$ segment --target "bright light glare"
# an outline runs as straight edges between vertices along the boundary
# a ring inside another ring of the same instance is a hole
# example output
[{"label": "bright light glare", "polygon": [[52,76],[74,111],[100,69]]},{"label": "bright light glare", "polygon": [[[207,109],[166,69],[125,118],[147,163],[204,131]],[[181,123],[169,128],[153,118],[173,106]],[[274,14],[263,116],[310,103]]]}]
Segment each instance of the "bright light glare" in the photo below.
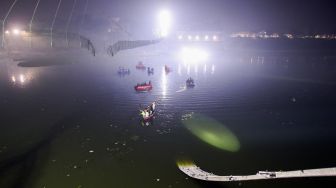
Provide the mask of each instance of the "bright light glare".
[{"label": "bright light glare", "polygon": [[165,69],[165,67],[163,67],[162,70],[161,83],[162,93],[162,97],[164,98],[166,97],[167,89],[167,77]]},{"label": "bright light glare", "polygon": [[207,35],[203,38],[207,41],[209,38],[209,36]]},{"label": "bright light glare", "polygon": [[182,40],[183,38],[182,34],[181,36],[180,34],[178,37],[179,40]]},{"label": "bright light glare", "polygon": [[192,40],[192,36],[189,35],[188,38],[188,40]]},{"label": "bright light glare", "polygon": [[16,35],[19,35],[20,34],[20,30],[18,29],[13,29],[13,33]]},{"label": "bright light glare", "polygon": [[20,80],[21,81],[19,82],[24,83],[26,79],[24,75],[22,74],[20,74],[20,78],[19,76]]},{"label": "bright light glare", "polygon": [[159,25],[160,37],[167,37],[168,34],[171,26],[171,17],[170,12],[166,11],[168,10],[164,10],[159,13]]},{"label": "bright light glare", "polygon": [[188,48],[186,47],[181,50],[181,59],[186,63],[196,63],[202,61],[206,61],[208,58],[208,53],[203,50],[196,48]]},{"label": "bright light glare", "polygon": [[11,79],[14,84],[16,81],[16,80],[15,76],[12,76]]},{"label": "bright light glare", "polygon": [[6,30],[5,32],[6,34],[10,34],[10,31]]},{"label": "bright light glare", "polygon": [[213,38],[214,42],[215,41],[218,39],[216,35],[214,35]]},{"label": "bright light glare", "polygon": [[194,37],[196,38],[194,39],[199,40],[199,36],[198,35]]}]

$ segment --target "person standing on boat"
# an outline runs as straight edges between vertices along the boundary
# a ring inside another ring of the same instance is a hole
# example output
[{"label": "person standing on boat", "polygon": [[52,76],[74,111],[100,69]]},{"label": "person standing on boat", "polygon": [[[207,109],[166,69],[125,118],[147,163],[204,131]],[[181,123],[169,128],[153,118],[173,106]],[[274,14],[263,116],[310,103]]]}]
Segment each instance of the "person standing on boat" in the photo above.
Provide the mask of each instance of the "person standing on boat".
[{"label": "person standing on boat", "polygon": [[154,112],[155,110],[155,102],[153,102],[149,107],[148,105],[148,110],[151,116]]},{"label": "person standing on boat", "polygon": [[153,111],[155,111],[155,107],[156,103],[154,101],[151,106],[151,111],[155,112]]}]

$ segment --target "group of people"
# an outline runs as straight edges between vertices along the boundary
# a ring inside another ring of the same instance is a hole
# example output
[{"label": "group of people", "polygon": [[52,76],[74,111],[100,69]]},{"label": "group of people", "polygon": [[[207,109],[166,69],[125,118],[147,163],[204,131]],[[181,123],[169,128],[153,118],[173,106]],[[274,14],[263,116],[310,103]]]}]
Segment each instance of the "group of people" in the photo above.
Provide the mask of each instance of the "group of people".
[{"label": "group of people", "polygon": [[152,104],[145,109],[144,110],[140,110],[140,113],[144,119],[147,119],[154,114],[155,110],[156,102],[153,102]]},{"label": "group of people", "polygon": [[172,70],[166,65],[165,65],[164,69],[165,67],[165,72],[168,73]]},{"label": "group of people", "polygon": [[193,83],[194,81],[190,76],[187,80],[188,83]]},{"label": "group of people", "polygon": [[147,70],[148,74],[153,74],[154,72],[154,68],[152,68],[148,67]]},{"label": "group of people", "polygon": [[151,85],[151,81],[149,81],[147,85],[147,82],[141,83],[142,84],[137,83],[137,86],[142,86]]},{"label": "group of people", "polygon": [[195,85],[194,81],[191,77],[187,79],[186,83],[187,87],[194,87]]},{"label": "group of people", "polygon": [[130,70],[123,67],[119,67],[118,73],[122,74],[127,73],[127,74],[130,73]]}]

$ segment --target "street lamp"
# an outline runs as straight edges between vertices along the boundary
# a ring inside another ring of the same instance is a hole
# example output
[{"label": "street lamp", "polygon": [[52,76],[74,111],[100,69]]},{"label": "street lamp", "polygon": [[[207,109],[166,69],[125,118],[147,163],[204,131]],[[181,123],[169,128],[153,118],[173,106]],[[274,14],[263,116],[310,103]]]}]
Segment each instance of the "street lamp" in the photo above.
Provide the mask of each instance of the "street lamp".
[{"label": "street lamp", "polygon": [[37,2],[34,9],[31,20],[30,21],[29,27],[30,37],[30,47],[32,47],[32,25],[34,18],[36,12],[39,4],[40,2],[40,0],[37,0]]},{"label": "street lamp", "polygon": [[67,47],[69,47],[68,33],[68,29],[71,22],[74,9],[76,5],[77,0],[74,0],[70,15],[67,22],[66,29],[66,37]]},{"label": "street lamp", "polygon": [[58,14],[58,13],[62,0],[59,0],[59,2],[54,16],[50,30],[51,34],[50,32],[51,36],[51,44],[50,42],[52,48],[53,46],[53,29],[56,18]]},{"label": "street lamp", "polygon": [[20,34],[20,30],[16,28],[14,29],[12,30],[14,31],[12,31],[14,35],[19,35]]},{"label": "street lamp", "polygon": [[83,25],[84,21],[85,15],[87,11],[88,5],[88,1],[90,0],[86,0],[86,3],[85,3],[83,15],[79,26],[78,33],[80,45],[80,47],[82,47],[81,32],[81,26]]},{"label": "street lamp", "polygon": [[171,17],[170,12],[166,10],[162,10],[159,14],[159,33],[160,37],[166,37],[168,36],[171,25]]}]

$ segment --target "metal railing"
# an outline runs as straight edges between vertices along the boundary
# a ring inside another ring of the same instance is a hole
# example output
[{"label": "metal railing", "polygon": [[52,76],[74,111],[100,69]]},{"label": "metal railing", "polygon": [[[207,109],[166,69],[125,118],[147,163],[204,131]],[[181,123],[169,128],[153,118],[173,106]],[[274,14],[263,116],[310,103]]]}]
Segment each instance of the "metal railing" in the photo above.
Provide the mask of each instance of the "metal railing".
[{"label": "metal railing", "polygon": [[117,54],[119,52],[123,50],[133,49],[139,47],[145,46],[157,43],[161,41],[162,40],[138,40],[130,41],[122,40],[117,42],[112,45],[109,46],[107,50],[109,55],[113,56]]},{"label": "metal railing", "polygon": [[4,40],[5,44],[3,50],[7,51],[16,50],[39,50],[46,49],[75,48],[84,48],[88,50],[95,56],[96,52],[96,49],[91,40],[86,37],[76,33],[72,33],[61,31],[54,31],[53,36],[53,46],[50,45],[50,32],[46,29],[41,29],[39,30],[34,30],[31,32],[25,31],[18,34],[10,33],[5,34]]}]

